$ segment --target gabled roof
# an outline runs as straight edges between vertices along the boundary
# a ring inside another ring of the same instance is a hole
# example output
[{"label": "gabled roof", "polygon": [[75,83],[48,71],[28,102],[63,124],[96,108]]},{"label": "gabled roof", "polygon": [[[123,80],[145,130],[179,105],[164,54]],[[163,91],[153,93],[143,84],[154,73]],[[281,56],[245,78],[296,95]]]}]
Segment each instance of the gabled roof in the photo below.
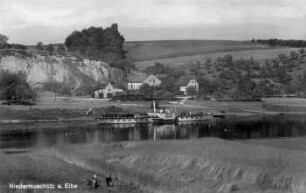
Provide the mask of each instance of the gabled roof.
[{"label": "gabled roof", "polygon": [[129,82],[137,83],[139,82],[143,82],[148,76],[147,74],[140,72],[133,72],[132,75],[129,76]]},{"label": "gabled roof", "polygon": [[117,86],[116,85],[111,83],[110,81],[109,83],[105,83],[99,84],[99,90],[105,89],[107,86],[107,85],[112,84],[110,85],[114,88],[112,89],[116,89],[119,87]]},{"label": "gabled roof", "polygon": [[181,76],[176,83],[176,85],[180,86],[184,86],[189,85],[187,84],[191,81],[189,80],[196,79],[194,77],[190,76]]},{"label": "gabled roof", "polygon": [[[103,84],[99,84],[99,88],[101,89],[105,89],[106,87],[109,83],[101,83]],[[113,86],[113,85],[112,84],[112,86]]]}]

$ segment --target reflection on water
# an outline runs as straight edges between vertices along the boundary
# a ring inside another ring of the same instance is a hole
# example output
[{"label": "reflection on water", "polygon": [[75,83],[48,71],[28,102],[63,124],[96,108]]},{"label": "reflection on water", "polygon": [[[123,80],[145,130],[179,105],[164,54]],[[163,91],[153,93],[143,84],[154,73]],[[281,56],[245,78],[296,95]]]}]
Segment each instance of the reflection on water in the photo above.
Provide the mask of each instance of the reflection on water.
[{"label": "reflection on water", "polygon": [[109,125],[79,124],[74,125],[70,124],[63,126],[59,129],[53,129],[57,126],[45,124],[37,125],[30,124],[26,125],[21,125],[17,130],[15,125],[11,125],[15,130],[2,130],[0,133],[0,148],[12,148],[41,147],[60,146],[64,144],[95,143],[117,141],[125,141],[146,140],[189,139],[196,138],[215,137],[227,139],[239,139],[262,138],[289,137],[306,136],[306,118],[301,116],[296,116],[292,117],[286,116],[278,116],[276,117],[253,117],[243,118],[239,117],[223,119],[218,119],[209,122],[193,123],[188,123],[173,125],[154,125],[150,124],[134,125]]}]

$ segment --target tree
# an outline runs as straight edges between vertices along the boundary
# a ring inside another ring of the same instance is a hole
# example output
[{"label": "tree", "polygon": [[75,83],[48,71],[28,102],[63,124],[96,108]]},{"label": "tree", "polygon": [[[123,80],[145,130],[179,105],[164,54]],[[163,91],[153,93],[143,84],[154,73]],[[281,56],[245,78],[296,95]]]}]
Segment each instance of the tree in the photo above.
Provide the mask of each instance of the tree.
[{"label": "tree", "polygon": [[291,51],[290,54],[291,59],[296,60],[294,59],[298,59],[299,55],[296,51]]},{"label": "tree", "polygon": [[170,67],[165,66],[165,64],[157,62],[156,62],[154,66],[150,66],[146,68],[145,72],[149,74],[166,74],[171,73],[169,72],[173,70],[169,68]]},{"label": "tree", "polygon": [[6,36],[0,33],[0,49],[2,49],[6,47],[7,46],[7,42],[9,38]]},{"label": "tree", "polygon": [[82,31],[75,31],[70,34],[65,40],[65,44],[69,51],[77,54],[81,56],[91,58],[91,59],[102,60],[109,63],[113,63],[118,60],[122,60],[126,58],[126,51],[123,49],[124,37],[119,33],[117,24],[113,24],[111,27],[104,29],[100,27],[91,27],[87,29],[83,29]]},{"label": "tree", "polygon": [[7,71],[3,71],[0,75],[0,97],[2,100],[6,100],[9,102],[8,103],[13,100],[30,100],[35,101],[36,97],[36,93],[34,91],[29,85],[26,79],[26,75],[23,73],[11,73]]},{"label": "tree", "polygon": [[65,46],[62,44],[60,44],[57,48],[57,53],[61,54],[65,54],[66,52]]},{"label": "tree", "polygon": [[49,55],[52,55],[54,51],[54,46],[52,44],[48,44],[46,47],[46,51],[47,51]]},{"label": "tree", "polygon": [[189,86],[187,89],[187,95],[195,97],[197,95],[197,91],[195,86]]},{"label": "tree", "polygon": [[197,61],[192,63],[191,63],[189,67],[189,70],[191,74],[195,77],[198,77],[199,71],[201,67],[201,64]]},{"label": "tree", "polygon": [[38,42],[36,45],[36,49],[39,51],[43,51],[44,49],[43,43],[42,42]]},{"label": "tree", "polygon": [[300,50],[299,48],[299,52],[301,55],[305,54],[305,50],[306,49],[302,48]]},{"label": "tree", "polygon": [[205,95],[209,94],[210,90],[211,90],[210,85],[211,85],[209,81],[204,77],[201,77],[197,79],[197,81],[199,85],[199,95],[202,96],[207,96]]},{"label": "tree", "polygon": [[156,93],[159,89],[159,87],[154,87],[147,84],[144,84],[140,87],[139,92],[145,96],[150,98],[154,98],[156,97]]},{"label": "tree", "polygon": [[278,59],[283,63],[286,63],[287,61],[288,60],[286,55],[282,53],[278,55]]}]

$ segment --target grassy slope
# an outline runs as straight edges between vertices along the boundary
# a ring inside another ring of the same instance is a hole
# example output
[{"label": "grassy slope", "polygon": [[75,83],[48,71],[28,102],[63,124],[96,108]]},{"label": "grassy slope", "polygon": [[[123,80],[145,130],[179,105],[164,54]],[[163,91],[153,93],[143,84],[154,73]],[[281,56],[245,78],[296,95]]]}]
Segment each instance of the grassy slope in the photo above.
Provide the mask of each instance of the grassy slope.
[{"label": "grassy slope", "polygon": [[240,50],[224,52],[223,51],[219,52],[209,53],[197,55],[186,56],[174,57],[163,59],[158,59],[143,61],[136,62],[136,66],[140,69],[142,70],[149,66],[151,66],[158,62],[166,64],[171,67],[180,67],[183,65],[189,64],[191,61],[195,61],[196,60],[202,62],[204,62],[208,56],[210,59],[215,59],[219,57],[223,57],[225,55],[231,54],[234,60],[235,59],[239,59],[241,58],[248,59],[252,57],[260,62],[264,62],[265,58],[266,59],[276,58],[279,54],[283,53],[287,55],[289,55],[290,51],[294,50],[296,51],[299,49],[295,48],[276,48],[274,49],[264,49],[254,50],[256,49],[250,50]]},{"label": "grassy slope", "polygon": [[173,41],[150,41],[128,42],[125,43],[125,49],[129,52],[128,56],[135,61],[142,61],[158,59],[166,58],[170,58],[184,56],[188,56],[220,52],[231,51],[246,50],[263,49],[268,47],[266,46],[255,43],[237,41],[221,40],[175,40]]},{"label": "grassy slope", "polygon": [[[68,147],[61,149],[62,153],[57,154],[59,158],[79,165],[83,165],[89,167],[96,167],[98,170],[110,172],[121,179],[126,181],[135,183],[146,189],[156,192],[228,192],[232,191],[243,192],[302,192],[306,190],[305,184],[302,183],[306,178],[306,167],[304,159],[306,159],[305,146],[305,138],[287,139],[279,139],[272,142],[268,142],[256,140],[250,142],[246,141],[226,141],[218,139],[208,138],[204,140],[151,141],[141,142],[133,142],[109,144],[102,144]],[[287,143],[285,148],[280,144]]]},{"label": "grassy slope", "polygon": [[[114,180],[115,188],[107,188],[104,181],[105,175],[91,169],[85,169],[63,161],[55,157],[53,150],[49,149],[50,150],[40,150],[31,152],[14,154],[6,154],[0,151],[0,192],[14,192],[8,190],[8,183],[22,184],[58,184],[71,183],[79,185],[77,189],[64,189],[61,191],[57,189],[49,191],[45,189],[43,192],[50,192],[55,193],[59,192],[72,193],[72,192],[79,193],[93,192],[86,187],[86,179],[88,179],[95,173],[102,184],[103,187],[95,191],[102,192],[125,192],[129,193],[136,192],[142,192],[130,185],[123,184],[116,179]],[[41,192],[43,190],[29,191],[24,190],[19,192],[33,192],[31,193]]]}]

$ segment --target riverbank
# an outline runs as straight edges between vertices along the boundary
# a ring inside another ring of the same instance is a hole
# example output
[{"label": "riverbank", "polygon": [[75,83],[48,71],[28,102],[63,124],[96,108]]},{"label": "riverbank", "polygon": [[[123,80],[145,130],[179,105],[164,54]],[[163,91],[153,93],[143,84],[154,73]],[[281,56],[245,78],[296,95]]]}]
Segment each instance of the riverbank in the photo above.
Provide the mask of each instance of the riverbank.
[{"label": "riverbank", "polygon": [[[139,185],[141,189],[153,192],[235,192],[268,193],[272,192],[277,193],[294,192],[298,193],[306,191],[306,163],[305,138],[265,140],[237,141],[229,141],[212,138],[195,140],[184,140],[164,141],[126,142],[103,144],[68,146],[58,149],[57,153],[57,157],[66,162],[78,166],[94,168],[101,173],[110,173],[126,183],[131,183]],[[287,146],[281,146],[284,142]]]},{"label": "riverbank", "polygon": [[[130,113],[141,113],[148,112],[151,106],[151,102],[118,102],[102,99],[97,99],[82,97],[54,97],[53,93],[43,92],[40,94],[36,105],[32,106],[12,105],[4,105],[0,104],[0,122],[5,123],[43,121],[84,120],[86,113],[89,109],[93,109],[95,113],[103,112],[107,112],[111,111],[113,106],[117,110]],[[175,104],[165,101],[160,104],[162,106],[178,112],[187,111],[199,111],[216,113],[225,112],[226,115],[231,116],[241,116],[264,115],[293,114],[306,114],[306,99],[275,99],[271,98],[261,102],[233,102],[212,101],[188,100],[182,104],[178,103]]]}]

